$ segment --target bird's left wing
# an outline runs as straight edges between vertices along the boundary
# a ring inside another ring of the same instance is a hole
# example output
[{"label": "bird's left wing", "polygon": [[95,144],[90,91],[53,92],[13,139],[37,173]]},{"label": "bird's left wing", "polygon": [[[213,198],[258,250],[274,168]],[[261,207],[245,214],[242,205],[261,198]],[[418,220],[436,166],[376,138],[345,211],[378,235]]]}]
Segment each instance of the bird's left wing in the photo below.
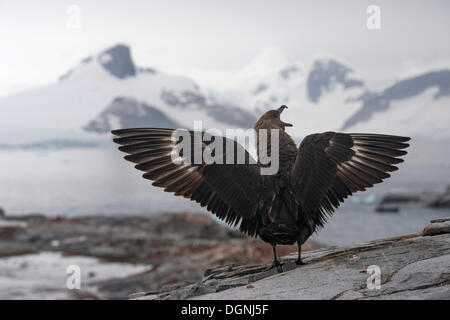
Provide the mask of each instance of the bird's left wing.
[{"label": "bird's left wing", "polygon": [[409,146],[406,142],[411,138],[390,135],[324,132],[326,133],[309,135],[301,143],[291,175],[291,183],[294,187],[296,201],[301,205],[301,214],[313,221],[314,228],[322,227],[326,220],[327,215],[331,215],[344,199],[358,191],[363,191],[386,178],[390,177],[389,172],[397,170],[396,164],[404,161],[398,157],[407,154],[403,149]]},{"label": "bird's left wing", "polygon": [[[222,137],[223,149],[216,149],[211,153],[217,159],[221,158],[223,164],[215,163],[206,163],[203,156],[205,150],[218,136],[209,135],[204,132],[197,132],[182,130],[147,128],[113,130],[112,134],[119,136],[113,141],[121,145],[118,149],[126,153],[125,160],[136,163],[135,168],[144,171],[143,177],[152,181],[154,186],[162,187],[167,192],[172,192],[176,195],[194,200],[221,219],[230,224],[236,224],[243,220],[240,227],[242,231],[251,236],[255,236],[257,225],[248,222],[254,220],[259,202],[258,195],[266,183],[260,173],[260,169],[256,162],[240,144],[233,140]],[[190,140],[190,155],[183,149],[180,154],[182,162],[174,161],[175,147],[184,139]],[[196,149],[203,158],[197,163],[194,155]],[[231,156],[232,161],[226,159],[230,154],[230,145],[233,149]],[[200,135],[198,140],[194,137],[194,133]],[[239,155],[243,161],[237,162]]]}]

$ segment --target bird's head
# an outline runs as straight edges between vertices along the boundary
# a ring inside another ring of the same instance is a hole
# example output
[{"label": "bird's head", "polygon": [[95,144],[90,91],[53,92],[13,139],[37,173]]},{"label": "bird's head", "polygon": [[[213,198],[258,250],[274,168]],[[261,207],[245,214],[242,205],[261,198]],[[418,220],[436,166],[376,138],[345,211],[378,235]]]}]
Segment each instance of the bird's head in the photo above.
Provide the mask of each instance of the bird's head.
[{"label": "bird's head", "polygon": [[284,131],[286,126],[287,127],[292,127],[292,124],[284,122],[280,119],[281,113],[282,113],[284,109],[288,108],[287,106],[283,105],[280,108],[272,110],[270,110],[264,113],[256,123],[254,127],[255,130],[262,129],[279,129]]}]

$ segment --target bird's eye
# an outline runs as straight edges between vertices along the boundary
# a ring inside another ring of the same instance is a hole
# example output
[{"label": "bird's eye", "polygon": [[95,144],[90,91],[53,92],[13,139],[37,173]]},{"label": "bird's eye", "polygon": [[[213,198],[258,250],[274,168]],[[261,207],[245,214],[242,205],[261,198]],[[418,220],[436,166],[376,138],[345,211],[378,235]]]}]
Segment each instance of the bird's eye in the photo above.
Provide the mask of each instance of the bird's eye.
[{"label": "bird's eye", "polygon": [[278,114],[276,113],[274,113],[273,117],[276,118],[278,117]]}]

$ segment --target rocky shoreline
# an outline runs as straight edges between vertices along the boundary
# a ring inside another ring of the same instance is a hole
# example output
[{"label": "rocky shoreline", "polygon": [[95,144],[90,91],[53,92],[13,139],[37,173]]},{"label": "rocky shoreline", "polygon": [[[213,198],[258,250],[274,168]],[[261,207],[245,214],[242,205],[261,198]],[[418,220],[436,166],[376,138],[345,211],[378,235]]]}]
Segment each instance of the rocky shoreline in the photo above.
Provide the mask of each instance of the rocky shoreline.
[{"label": "rocky shoreline", "polygon": [[[206,270],[203,279],[195,284],[162,290],[157,292],[137,293],[129,296],[130,299],[148,300],[157,299],[241,299],[327,299],[331,300],[352,299],[450,299],[450,219],[433,220],[421,233],[386,239],[381,239],[358,245],[343,247],[332,247],[309,251],[304,254],[304,260],[308,264],[300,267],[295,264],[296,254],[291,254],[282,258],[284,272],[278,273],[270,264],[231,264]],[[373,266],[379,267],[380,288],[368,286],[369,278],[372,274]]]},{"label": "rocky shoreline", "polygon": [[413,193],[395,194],[393,193],[385,195],[379,202],[379,208],[387,205],[394,205],[402,203],[416,203],[426,207],[435,208],[450,208],[450,185],[442,192],[425,192]]},{"label": "rocky shoreline", "polygon": [[[244,261],[248,263],[260,263],[272,260],[272,251],[270,246],[257,239],[249,239],[241,233],[215,221],[213,217],[205,214],[183,212],[185,213],[165,213],[154,216],[95,216],[70,218],[62,217],[51,218],[40,215],[6,216],[0,217],[0,258],[32,255],[44,252],[60,253],[64,256],[89,257],[97,258],[106,263],[119,263],[147,265],[147,270],[141,273],[94,282],[96,295],[92,290],[77,290],[72,292],[73,298],[104,299],[122,299],[134,292],[162,290],[198,282],[203,278],[203,270],[226,264],[235,264]],[[296,246],[280,246],[279,251],[281,256],[297,251]],[[304,247],[304,251],[319,247],[319,244],[307,243]]]},{"label": "rocky shoreline", "polygon": [[[114,272],[102,277],[99,271],[88,271],[86,285],[80,290],[72,290],[63,297],[71,299],[302,299],[450,299],[450,218],[433,220],[421,233],[377,240],[362,244],[342,247],[328,247],[315,243],[307,243],[304,247],[304,260],[309,264],[299,267],[295,264],[297,246],[279,246],[278,252],[282,259],[284,273],[278,273],[271,263],[272,256],[271,247],[258,239],[249,239],[241,233],[215,221],[211,215],[184,212],[180,213],[166,213],[154,216],[96,216],[68,218],[64,217],[46,217],[41,215],[7,216],[0,217],[0,262],[13,258],[23,258],[14,277],[20,277],[28,269],[28,276],[34,279],[35,271],[27,258],[42,254],[44,259],[55,259],[55,254],[76,263],[87,257],[98,259],[102,265],[112,265]],[[368,268],[371,264],[379,266],[381,271],[381,288],[376,291],[367,289]],[[65,259],[56,271],[65,274]],[[40,295],[32,293],[32,298],[41,299]],[[50,294],[45,298],[59,298]]]}]

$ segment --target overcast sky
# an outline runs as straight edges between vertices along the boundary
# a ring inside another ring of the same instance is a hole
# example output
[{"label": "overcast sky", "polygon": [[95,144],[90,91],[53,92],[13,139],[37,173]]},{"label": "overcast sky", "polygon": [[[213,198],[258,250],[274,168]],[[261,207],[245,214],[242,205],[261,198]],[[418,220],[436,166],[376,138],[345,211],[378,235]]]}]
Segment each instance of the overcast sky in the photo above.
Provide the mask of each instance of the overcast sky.
[{"label": "overcast sky", "polygon": [[[126,1],[78,1],[46,0],[40,1],[0,0],[0,38],[1,42],[0,59],[0,96],[53,81],[85,56],[119,42],[131,45],[135,63],[144,66],[151,66],[164,71],[202,78],[200,82],[207,81],[204,75],[213,70],[230,71],[244,67],[264,46],[279,46],[290,59],[303,61],[307,64],[314,56],[324,54],[334,56],[349,64],[361,73],[390,77],[422,68],[450,66],[450,0],[417,1],[343,0],[317,1],[283,0],[271,1],[233,0],[211,1],[202,0]],[[381,8],[381,30],[369,30],[366,25],[367,16],[366,9],[371,3]],[[68,13],[67,8],[71,5],[77,5],[81,10],[80,29],[67,28]]]}]

